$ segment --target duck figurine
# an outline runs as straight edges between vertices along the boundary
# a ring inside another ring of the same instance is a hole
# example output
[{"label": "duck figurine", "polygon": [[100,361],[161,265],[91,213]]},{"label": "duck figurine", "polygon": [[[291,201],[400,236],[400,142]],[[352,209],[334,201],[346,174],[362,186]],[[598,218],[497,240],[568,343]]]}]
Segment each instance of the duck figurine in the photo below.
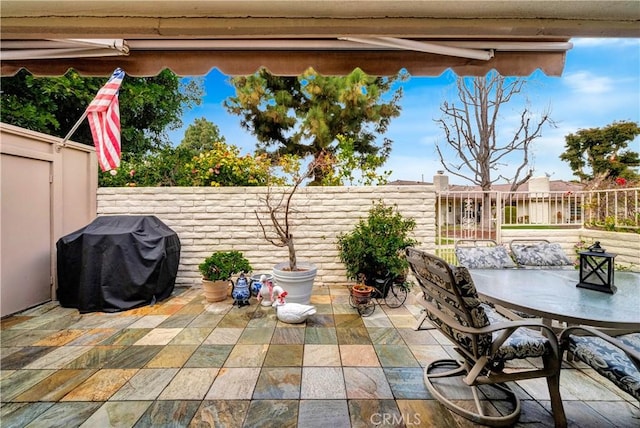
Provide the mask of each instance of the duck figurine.
[{"label": "duck figurine", "polygon": [[296,324],[305,322],[308,317],[316,313],[316,310],[315,306],[296,303],[286,303],[285,299],[287,292],[285,291],[278,296],[278,298],[273,302],[273,306],[276,310],[277,319],[285,323]]}]

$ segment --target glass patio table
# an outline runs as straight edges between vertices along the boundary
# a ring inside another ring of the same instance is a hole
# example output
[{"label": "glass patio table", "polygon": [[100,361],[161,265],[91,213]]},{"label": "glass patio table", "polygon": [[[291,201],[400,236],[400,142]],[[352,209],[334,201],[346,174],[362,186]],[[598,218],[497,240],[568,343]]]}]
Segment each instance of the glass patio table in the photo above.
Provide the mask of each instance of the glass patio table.
[{"label": "glass patio table", "polygon": [[493,303],[511,310],[521,311],[542,318],[544,323],[550,326],[552,320],[574,324],[590,325],[595,327],[620,330],[640,330],[640,273],[616,270],[614,280],[617,292],[613,295],[602,292],[577,287],[579,272],[575,270],[541,269],[469,269],[471,275],[480,296]]}]

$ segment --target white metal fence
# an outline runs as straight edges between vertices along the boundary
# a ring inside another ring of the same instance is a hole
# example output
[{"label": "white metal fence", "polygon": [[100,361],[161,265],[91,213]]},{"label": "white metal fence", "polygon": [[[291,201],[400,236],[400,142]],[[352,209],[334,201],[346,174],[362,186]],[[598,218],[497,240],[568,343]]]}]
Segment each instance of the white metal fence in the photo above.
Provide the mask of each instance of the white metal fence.
[{"label": "white metal fence", "polygon": [[501,243],[503,231],[509,229],[524,229],[595,228],[603,230],[640,233],[640,187],[595,191],[563,192],[552,191],[538,192],[518,192],[446,191],[438,193],[436,212],[437,239],[436,244],[440,256],[453,262],[453,250],[456,242],[461,239],[492,239]]},{"label": "white metal fence", "polygon": [[619,189],[603,190],[599,191],[585,192],[583,203],[584,211],[584,223],[586,227],[597,227],[612,231],[616,230],[630,232],[640,232],[640,188]]}]

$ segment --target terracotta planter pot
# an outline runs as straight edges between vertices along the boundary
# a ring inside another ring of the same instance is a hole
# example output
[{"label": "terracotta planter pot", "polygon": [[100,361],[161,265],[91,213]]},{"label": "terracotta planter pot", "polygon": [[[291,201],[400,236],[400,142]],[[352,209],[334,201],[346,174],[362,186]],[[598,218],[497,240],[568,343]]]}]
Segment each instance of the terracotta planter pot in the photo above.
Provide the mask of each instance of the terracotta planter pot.
[{"label": "terracotta planter pot", "polygon": [[371,297],[371,293],[373,292],[374,288],[366,285],[359,284],[352,287],[351,291],[353,298],[354,304],[365,304],[369,301]]},{"label": "terracotta planter pot", "polygon": [[202,279],[202,281],[204,294],[207,302],[217,302],[225,300],[228,296],[231,288],[229,280],[223,280],[211,281]]}]

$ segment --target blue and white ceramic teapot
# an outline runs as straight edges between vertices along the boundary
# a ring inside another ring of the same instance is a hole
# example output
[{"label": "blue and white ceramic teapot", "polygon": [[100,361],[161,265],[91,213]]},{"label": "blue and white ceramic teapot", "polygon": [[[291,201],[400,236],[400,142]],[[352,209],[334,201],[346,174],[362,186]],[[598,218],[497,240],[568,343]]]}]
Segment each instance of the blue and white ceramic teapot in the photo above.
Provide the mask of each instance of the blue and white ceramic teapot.
[{"label": "blue and white ceramic teapot", "polygon": [[239,277],[234,285],[232,292],[232,296],[234,300],[234,305],[236,304],[240,307],[250,304],[249,301],[251,294],[249,287],[249,285],[244,273],[241,273]]}]

